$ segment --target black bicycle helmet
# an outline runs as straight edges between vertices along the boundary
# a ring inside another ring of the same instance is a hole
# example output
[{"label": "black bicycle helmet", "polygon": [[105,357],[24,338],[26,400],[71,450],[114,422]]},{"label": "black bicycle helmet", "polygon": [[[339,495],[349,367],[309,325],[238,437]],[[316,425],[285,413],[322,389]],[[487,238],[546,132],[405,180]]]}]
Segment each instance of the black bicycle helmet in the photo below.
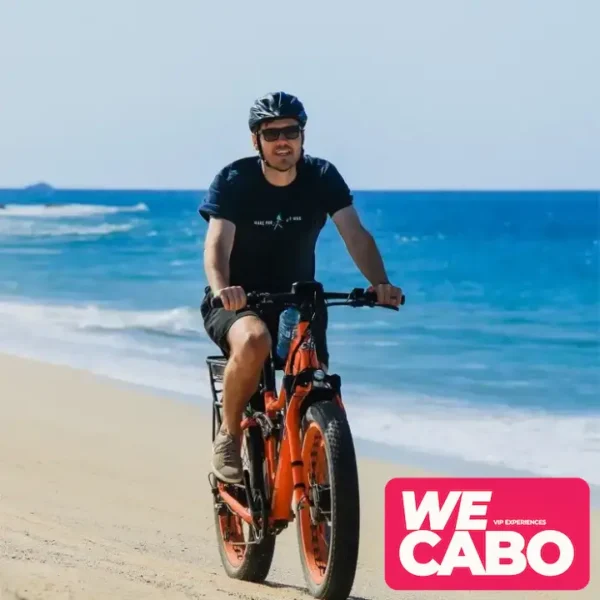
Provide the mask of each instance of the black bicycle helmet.
[{"label": "black bicycle helmet", "polygon": [[290,94],[283,92],[276,92],[274,93],[269,93],[262,97],[257,99],[250,110],[249,121],[249,127],[252,132],[255,132],[262,122],[282,118],[295,118],[303,129],[307,121],[307,115],[303,106],[298,98]]}]

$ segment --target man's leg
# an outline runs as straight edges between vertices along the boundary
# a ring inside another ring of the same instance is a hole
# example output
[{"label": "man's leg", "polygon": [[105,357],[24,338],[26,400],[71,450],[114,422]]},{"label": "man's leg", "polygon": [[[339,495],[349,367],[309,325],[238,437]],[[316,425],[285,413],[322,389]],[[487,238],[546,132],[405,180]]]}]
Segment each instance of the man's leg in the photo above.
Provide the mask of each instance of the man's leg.
[{"label": "man's leg", "polygon": [[264,322],[256,316],[250,315],[238,319],[232,325],[227,335],[227,341],[229,348],[229,356],[227,365],[224,372],[223,391],[224,413],[224,425],[226,430],[236,436],[241,433],[240,426],[244,409],[252,394],[256,391],[264,362],[268,358],[271,347],[271,337]]},{"label": "man's leg", "polygon": [[213,458],[213,471],[219,479],[233,483],[242,481],[242,466],[240,453],[241,429],[241,421],[245,407],[258,386],[263,365],[269,354],[272,342],[267,326],[261,319],[253,315],[244,315],[235,320],[227,332],[226,341],[228,349],[228,361],[224,372],[223,389],[223,424],[215,439]]}]

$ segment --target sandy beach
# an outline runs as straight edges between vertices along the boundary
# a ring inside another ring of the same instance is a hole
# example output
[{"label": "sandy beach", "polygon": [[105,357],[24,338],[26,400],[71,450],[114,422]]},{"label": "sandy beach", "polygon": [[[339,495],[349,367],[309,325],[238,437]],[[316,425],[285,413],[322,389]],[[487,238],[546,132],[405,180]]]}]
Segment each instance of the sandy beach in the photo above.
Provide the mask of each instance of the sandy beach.
[{"label": "sandy beach", "polygon": [[[2,355],[0,359],[0,600],[135,599],[308,599],[304,589],[294,526],[280,535],[269,580],[265,585],[249,584],[228,579],[221,568],[215,538],[207,473],[210,450],[210,423],[200,406],[127,388],[82,371]],[[429,598],[546,598],[600,598],[600,522],[598,512],[593,513],[591,583],[585,591],[558,593],[418,593],[394,592],[386,586],[383,575],[383,494],[386,481],[397,475],[428,475],[420,470],[364,459],[360,463],[362,515],[361,557],[352,598],[370,600]]]}]

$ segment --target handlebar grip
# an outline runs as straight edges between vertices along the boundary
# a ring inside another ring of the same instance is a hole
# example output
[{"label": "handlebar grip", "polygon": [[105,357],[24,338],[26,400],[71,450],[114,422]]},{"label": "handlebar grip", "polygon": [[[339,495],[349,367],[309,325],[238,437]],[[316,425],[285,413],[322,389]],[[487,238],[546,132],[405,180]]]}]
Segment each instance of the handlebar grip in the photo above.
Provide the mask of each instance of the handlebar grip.
[{"label": "handlebar grip", "polygon": [[[377,302],[377,293],[374,291],[368,291],[364,293],[365,300],[369,302]],[[404,294],[403,293],[399,304],[403,305],[405,304],[405,300],[406,298]]]}]

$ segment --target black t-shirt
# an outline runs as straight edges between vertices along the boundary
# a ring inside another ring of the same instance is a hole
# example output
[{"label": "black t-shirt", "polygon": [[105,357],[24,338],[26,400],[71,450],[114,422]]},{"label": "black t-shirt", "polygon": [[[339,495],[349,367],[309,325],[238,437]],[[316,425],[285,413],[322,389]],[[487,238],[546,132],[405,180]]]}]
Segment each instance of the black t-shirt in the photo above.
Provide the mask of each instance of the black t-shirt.
[{"label": "black t-shirt", "polygon": [[289,291],[294,282],[315,279],[315,248],[318,236],[327,219],[340,209],[352,204],[352,195],[346,183],[334,165],[323,159],[304,155],[297,165],[297,178],[288,186],[274,186],[265,179],[259,157],[242,158],[226,166],[216,175],[198,211],[207,222],[212,215],[233,222],[236,226],[234,242],[230,259],[230,285],[241,285],[246,292],[253,291],[277,292]]}]

